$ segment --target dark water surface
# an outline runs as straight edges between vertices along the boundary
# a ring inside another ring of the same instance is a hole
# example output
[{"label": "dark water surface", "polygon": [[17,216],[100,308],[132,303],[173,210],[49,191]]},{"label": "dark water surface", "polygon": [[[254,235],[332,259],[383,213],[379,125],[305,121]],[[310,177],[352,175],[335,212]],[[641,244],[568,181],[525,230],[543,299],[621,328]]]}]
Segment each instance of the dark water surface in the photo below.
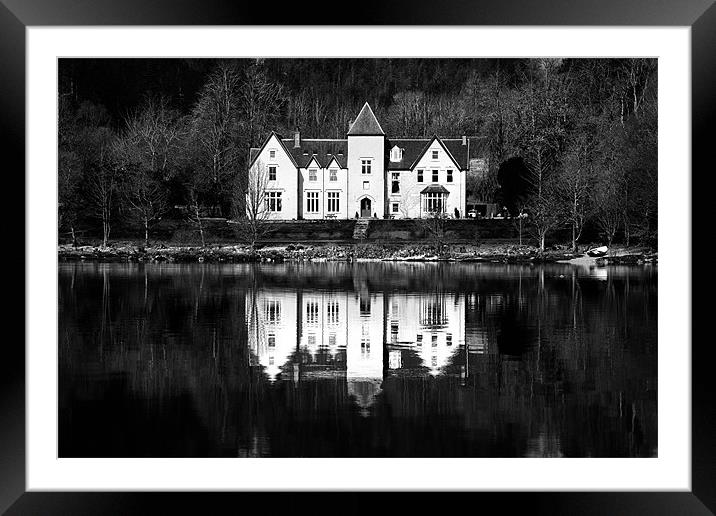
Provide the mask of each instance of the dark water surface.
[{"label": "dark water surface", "polygon": [[592,268],[563,265],[336,263],[264,265],[214,265],[61,263],[59,267],[59,456],[107,457],[386,456],[515,457],[656,456],[657,450],[657,267]]}]

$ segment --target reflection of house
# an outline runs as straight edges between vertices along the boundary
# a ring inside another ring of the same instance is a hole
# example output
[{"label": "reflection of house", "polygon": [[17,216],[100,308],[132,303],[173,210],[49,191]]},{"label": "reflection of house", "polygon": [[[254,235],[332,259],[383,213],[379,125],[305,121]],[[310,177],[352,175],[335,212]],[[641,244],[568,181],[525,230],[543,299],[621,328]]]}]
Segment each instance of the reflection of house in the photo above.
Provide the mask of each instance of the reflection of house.
[{"label": "reflection of house", "polygon": [[289,291],[262,291],[253,293],[248,293],[246,297],[246,313],[249,347],[252,353],[252,359],[258,360],[258,364],[264,367],[269,379],[273,381],[281,371],[281,367],[287,362],[296,349],[298,293]]},{"label": "reflection of house", "polygon": [[402,360],[394,348],[410,349],[422,359],[422,365],[428,368],[431,374],[436,375],[465,344],[465,305],[463,296],[456,294],[436,293],[418,295],[398,294],[391,296],[388,305],[388,313],[386,319],[386,333],[391,350],[389,354],[390,369],[398,369],[403,367]]},{"label": "reflection of house", "polygon": [[[248,294],[246,300],[249,344],[257,365],[264,367],[269,379],[317,379],[323,377],[345,377],[350,391],[364,408],[370,405],[379,392],[385,371],[403,370],[406,374],[416,374],[419,369],[437,376],[465,344],[465,299],[462,295],[441,293],[417,294],[399,294],[371,293],[366,290],[350,292],[262,290],[254,294]],[[295,370],[294,361],[301,370]]]}]

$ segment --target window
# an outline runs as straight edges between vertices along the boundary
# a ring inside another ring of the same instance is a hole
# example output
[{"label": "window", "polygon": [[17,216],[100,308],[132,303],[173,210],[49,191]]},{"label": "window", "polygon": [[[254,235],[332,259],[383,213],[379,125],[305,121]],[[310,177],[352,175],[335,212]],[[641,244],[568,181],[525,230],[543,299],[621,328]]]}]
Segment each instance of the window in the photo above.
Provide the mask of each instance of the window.
[{"label": "window", "polygon": [[327,304],[327,308],[328,324],[339,324],[339,306],[338,302],[331,302]]},{"label": "window", "polygon": [[306,211],[308,213],[318,213],[318,192],[307,192],[307,196]]},{"label": "window", "polygon": [[423,181],[423,170],[418,170],[417,173],[417,181],[418,183],[422,183]]},{"label": "window", "polygon": [[432,158],[433,160],[437,160],[439,156],[439,151],[437,150],[433,150],[432,153]]},{"label": "window", "polygon": [[318,324],[319,310],[318,303],[314,301],[306,303],[306,323],[312,325]]},{"label": "window", "polygon": [[452,335],[451,333],[447,333],[446,338],[446,344],[447,346],[451,346],[452,344]]},{"label": "window", "polygon": [[267,324],[280,324],[281,320],[281,304],[276,300],[271,300],[264,303],[264,313]]},{"label": "window", "polygon": [[453,170],[447,170],[447,182],[453,182]]},{"label": "window", "polygon": [[268,347],[270,348],[274,348],[276,343],[276,337],[274,333],[269,333],[268,338]]},{"label": "window", "polygon": [[281,196],[282,192],[267,192],[267,195],[265,201],[268,211],[273,212],[280,212],[282,209],[282,201]]},{"label": "window", "polygon": [[437,183],[439,180],[439,171],[437,170],[432,170],[432,181],[433,183]]},{"label": "window", "polygon": [[275,166],[269,166],[269,180],[271,181],[275,181],[276,179],[277,173],[276,175],[277,169],[277,167]]},{"label": "window", "polygon": [[399,203],[392,203],[392,212],[394,213],[398,213],[399,211]]},{"label": "window", "polygon": [[371,303],[370,298],[363,296],[361,296],[359,300],[360,314],[361,315],[370,315],[371,311]]},{"label": "window", "polygon": [[327,192],[327,204],[328,204],[327,208],[329,212],[336,212],[340,211],[340,207],[339,192]]},{"label": "window", "polygon": [[416,334],[416,342],[418,346],[422,346],[423,336],[422,334],[418,334],[417,336]]},{"label": "window", "polygon": [[424,196],[423,208],[425,212],[431,213],[436,212],[442,212],[444,203],[443,202],[443,197],[444,197],[442,193],[425,193]]},{"label": "window", "polygon": [[269,155],[271,159],[275,159],[276,155],[276,151],[274,150],[270,150],[269,153]]},{"label": "window", "polygon": [[400,191],[400,183],[399,181],[400,175],[398,172],[394,172],[391,174],[392,180],[392,185],[391,192],[394,193],[399,193]]},{"label": "window", "polygon": [[431,338],[431,343],[432,347],[436,347],[438,343],[438,336],[436,335],[432,335]]},{"label": "window", "polygon": [[363,190],[369,190],[370,186],[370,185],[369,181],[364,181],[363,184]]},{"label": "window", "polygon": [[332,169],[330,170],[329,171],[329,181],[333,182],[337,181],[337,171],[336,169]]},{"label": "window", "polygon": [[362,174],[371,174],[372,160],[370,159],[362,159],[361,162],[361,168]]},{"label": "window", "polygon": [[309,169],[309,181],[316,181],[317,179],[317,170],[315,169]]},{"label": "window", "polygon": [[390,160],[393,162],[400,162],[402,159],[402,150],[399,146],[394,146],[391,150],[391,155]]}]

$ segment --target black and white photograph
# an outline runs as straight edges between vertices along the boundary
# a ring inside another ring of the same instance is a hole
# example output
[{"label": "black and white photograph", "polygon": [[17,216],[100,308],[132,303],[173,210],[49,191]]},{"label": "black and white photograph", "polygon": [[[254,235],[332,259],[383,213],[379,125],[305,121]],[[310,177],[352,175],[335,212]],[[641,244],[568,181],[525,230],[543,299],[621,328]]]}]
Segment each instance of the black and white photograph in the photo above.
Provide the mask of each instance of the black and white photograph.
[{"label": "black and white photograph", "polygon": [[658,245],[657,177],[658,63],[654,58],[64,58],[58,60],[58,453],[62,457],[658,457],[657,398]]}]

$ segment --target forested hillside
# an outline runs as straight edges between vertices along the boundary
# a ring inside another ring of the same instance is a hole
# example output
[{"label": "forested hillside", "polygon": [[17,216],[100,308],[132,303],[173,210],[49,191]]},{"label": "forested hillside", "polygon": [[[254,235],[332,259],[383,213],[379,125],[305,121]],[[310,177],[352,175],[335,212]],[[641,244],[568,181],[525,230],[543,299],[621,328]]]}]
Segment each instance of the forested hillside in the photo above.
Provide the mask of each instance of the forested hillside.
[{"label": "forested hillside", "polygon": [[272,129],[287,136],[297,127],[305,137],[345,137],[349,121],[368,100],[388,137],[484,135],[489,141],[489,175],[470,184],[471,191],[508,207],[514,216],[524,212],[538,242],[559,227],[570,226],[575,244],[586,224],[596,225],[609,243],[614,239],[656,241],[657,196],[657,86],[656,59],[304,59],[224,60],[208,59],[62,59],[59,68],[59,184],[60,232],[74,234],[79,228],[97,230],[107,242],[115,225],[133,225],[148,238],[153,224],[174,206],[186,206],[183,216],[200,226],[202,215],[235,216],[243,192],[249,147],[258,146]]}]

